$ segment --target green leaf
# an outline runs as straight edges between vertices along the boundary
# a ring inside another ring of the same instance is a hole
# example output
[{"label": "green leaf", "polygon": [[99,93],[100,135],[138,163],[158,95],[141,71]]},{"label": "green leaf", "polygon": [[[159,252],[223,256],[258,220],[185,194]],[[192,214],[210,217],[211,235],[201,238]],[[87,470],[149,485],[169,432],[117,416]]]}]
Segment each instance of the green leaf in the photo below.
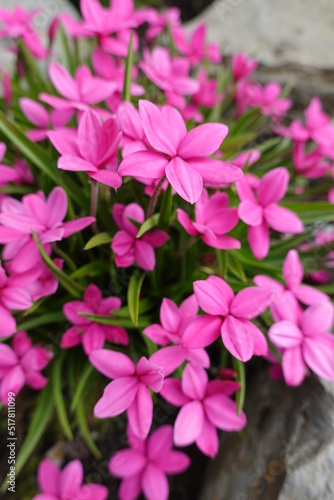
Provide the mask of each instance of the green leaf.
[{"label": "green leaf", "polygon": [[[52,390],[51,385],[49,382],[48,384],[39,395],[38,402],[36,405],[34,413],[30,422],[29,428],[23,443],[20,448],[16,461],[16,477],[18,476],[39,442],[52,416],[54,409],[54,402],[52,396]],[[8,487],[7,478],[2,485],[1,490],[4,493]]]},{"label": "green leaf", "polygon": [[104,274],[107,272],[107,267],[105,263],[101,261],[94,261],[96,262],[91,262],[83,266],[77,270],[70,274],[71,278],[75,279],[79,279],[87,276],[91,278],[97,276]]},{"label": "green leaf", "polygon": [[44,77],[41,71],[39,66],[36,61],[36,59],[26,47],[22,40],[18,39],[17,42],[19,50],[19,56],[23,63],[25,70],[25,74],[30,85],[33,91],[36,87],[38,90],[38,92],[49,91],[48,81]]},{"label": "green leaf", "polygon": [[67,415],[63,393],[62,381],[63,377],[62,367],[64,359],[63,353],[61,353],[54,362],[52,373],[53,396],[59,421],[65,435],[69,440],[73,440],[73,436],[70,424]]},{"label": "green leaf", "polygon": [[73,77],[75,73],[76,66],[75,68],[74,58],[70,50],[68,38],[64,29],[63,25],[60,25],[60,35],[61,43],[63,50],[65,62],[65,65]]},{"label": "green leaf", "polygon": [[129,318],[119,318],[112,316],[96,315],[82,312],[78,312],[78,315],[84,317],[93,321],[97,323],[106,325],[115,326],[121,326],[125,328],[133,328],[134,326],[138,328],[144,328],[149,325],[150,325],[151,321],[149,317],[145,316],[141,317],[139,321],[137,317],[137,323],[135,324],[133,320]]},{"label": "green leaf", "polygon": [[90,432],[86,417],[86,411],[84,405],[84,399],[80,398],[76,407],[75,411],[78,424],[79,427],[87,445],[92,454],[98,459],[103,458],[99,450],[93,440]]},{"label": "green leaf", "polygon": [[281,203],[280,205],[296,213],[300,218],[304,224],[310,224],[322,221],[322,222],[329,221],[334,221],[334,213],[333,204],[327,202],[317,201],[310,202],[289,202]]},{"label": "green leaf", "polygon": [[245,399],[246,389],[246,385],[245,366],[243,362],[235,358],[233,358],[233,367],[237,374],[237,380],[240,384],[241,385],[239,390],[236,395],[237,412],[239,415],[243,408]]},{"label": "green leaf", "polygon": [[129,313],[133,324],[136,326],[138,325],[139,307],[139,301],[141,288],[145,277],[147,273],[137,270],[133,274],[131,278],[129,283],[127,296]]},{"label": "green leaf", "polygon": [[94,369],[93,367],[94,366],[87,362],[86,366],[81,375],[75,392],[71,406],[71,411],[75,410],[81,397],[86,384],[89,377],[92,373]]},{"label": "green leaf", "polygon": [[39,326],[57,323],[63,323],[67,321],[65,317],[61,311],[55,312],[44,314],[28,320],[18,323],[18,330],[30,330],[34,329]]},{"label": "green leaf", "polygon": [[71,277],[67,275],[60,269],[56,265],[46,252],[37,235],[33,231],[33,237],[37,245],[43,261],[51,272],[58,280],[59,282],[73,297],[80,298],[86,289],[71,278]]},{"label": "green leaf", "polygon": [[173,199],[172,188],[171,184],[169,184],[167,190],[164,192],[161,205],[159,223],[159,227],[162,229],[167,230],[169,225],[170,220],[172,211]]},{"label": "green leaf", "polygon": [[132,75],[133,61],[134,57],[133,50],[133,32],[131,32],[128,53],[126,61],[126,65],[124,81],[123,94],[123,100],[131,102],[131,91]]},{"label": "green leaf", "polygon": [[137,234],[136,238],[140,238],[142,236],[147,232],[151,230],[157,226],[159,222],[160,216],[160,214],[158,213],[156,214],[155,214],[144,222],[141,226]]},{"label": "green leaf", "polygon": [[107,233],[103,232],[93,236],[86,244],[84,247],[84,250],[89,250],[98,246],[109,243],[112,241],[112,237]]},{"label": "green leaf", "polygon": [[228,264],[228,268],[234,276],[235,276],[240,279],[240,281],[247,283],[247,279],[245,274],[244,269],[240,262],[231,254],[229,254]]},{"label": "green leaf", "polygon": [[0,129],[10,142],[19,149],[22,154],[35,165],[56,184],[60,184],[60,174],[55,164],[44,151],[41,146],[29,140],[18,125],[12,121],[0,110]]}]

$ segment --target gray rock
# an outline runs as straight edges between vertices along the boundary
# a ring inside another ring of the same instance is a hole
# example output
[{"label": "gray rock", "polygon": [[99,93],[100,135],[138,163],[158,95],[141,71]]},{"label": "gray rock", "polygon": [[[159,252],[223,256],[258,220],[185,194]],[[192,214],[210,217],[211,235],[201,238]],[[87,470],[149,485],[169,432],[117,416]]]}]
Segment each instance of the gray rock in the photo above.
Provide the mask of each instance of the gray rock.
[{"label": "gray rock", "polygon": [[266,372],[260,374],[248,388],[245,410],[248,420],[248,424],[241,439],[237,434],[224,433],[221,439],[220,451],[207,470],[203,488],[199,498],[201,500],[317,500],[332,500],[334,496],[334,481],[333,477],[334,457],[334,407],[333,386],[328,391],[316,378],[309,378],[298,388],[287,388],[283,382],[271,381]]}]

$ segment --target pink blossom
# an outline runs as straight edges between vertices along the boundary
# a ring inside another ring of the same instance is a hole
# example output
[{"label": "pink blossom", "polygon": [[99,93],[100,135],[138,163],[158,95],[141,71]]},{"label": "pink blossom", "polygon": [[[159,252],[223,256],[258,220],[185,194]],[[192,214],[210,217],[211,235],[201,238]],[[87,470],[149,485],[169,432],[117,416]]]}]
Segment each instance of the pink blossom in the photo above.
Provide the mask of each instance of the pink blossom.
[{"label": "pink blossom", "polygon": [[118,169],[118,173],[123,176],[128,175],[152,179],[158,179],[166,176],[170,184],[182,198],[191,203],[195,203],[201,195],[203,190],[203,185],[218,187],[222,184],[235,182],[243,178],[242,172],[231,164],[207,157],[211,155],[216,151],[227,134],[228,130],[226,125],[211,123],[201,125],[188,132],[182,116],[177,110],[169,106],[163,106],[161,110],[156,106],[148,101],[141,100],[139,104],[139,113],[146,137],[153,150],[135,152],[125,158]]},{"label": "pink blossom", "polygon": [[[304,304],[309,305],[330,300],[326,294],[308,285],[302,285],[303,275],[303,266],[296,250],[290,250],[287,255],[284,261],[282,271],[285,282],[285,286],[281,283],[267,276],[259,275],[255,276],[254,281],[257,286],[264,287],[273,291],[273,298],[270,307],[272,315],[276,321],[287,319],[297,322],[302,311],[298,304],[298,300]],[[292,316],[287,316],[288,313]]]},{"label": "pink blossom", "polygon": [[145,35],[147,40],[150,42],[159,36],[168,26],[172,28],[179,25],[181,21],[181,13],[180,9],[176,7],[173,7],[161,12],[153,8],[145,8],[137,10],[137,19],[139,19],[141,24],[147,22],[149,25]]},{"label": "pink blossom", "polygon": [[260,315],[270,304],[272,296],[272,291],[261,287],[249,287],[242,290],[234,296],[233,290],[224,280],[216,276],[211,276],[206,280],[194,281],[194,292],[199,305],[206,314],[195,319],[185,330],[182,340],[183,347],[194,348],[205,347],[211,344],[221,335],[224,345],[233,356],[242,361],[247,361],[254,355],[267,355],[267,343],[262,331],[250,321]]},{"label": "pink blossom", "polygon": [[12,341],[13,348],[3,343],[0,343],[0,399],[4,405],[8,406],[8,393],[13,392],[16,396],[25,384],[34,389],[40,390],[46,385],[48,381],[41,372],[53,357],[53,353],[45,348],[33,345],[31,340],[24,331],[18,331]]},{"label": "pink blossom", "polygon": [[140,119],[139,112],[131,102],[122,102],[117,110],[116,121],[118,126],[122,133],[120,144],[122,148],[122,154],[123,158],[132,153],[148,149],[145,133]]},{"label": "pink blossom", "polygon": [[50,243],[66,238],[90,225],[95,219],[91,217],[84,217],[69,221],[63,222],[67,212],[67,197],[63,188],[55,187],[46,199],[44,193],[40,191],[36,194],[24,195],[21,202],[12,198],[8,198],[2,201],[0,213],[0,243],[5,245],[3,252],[3,260],[11,260],[7,267],[13,272],[20,273],[32,268],[41,261],[39,250],[32,236],[32,232],[36,233],[49,255],[51,251]]},{"label": "pink blossom", "polygon": [[[0,163],[0,186],[4,186],[8,184],[10,182],[16,182],[20,181],[20,177],[16,170],[13,168],[7,165]],[[5,155],[7,147],[4,143],[0,142],[0,161],[1,163]]]},{"label": "pink blossom", "polygon": [[36,59],[45,59],[48,53],[48,52],[42,45],[39,38],[34,29],[33,23],[32,21],[34,17],[39,11],[39,9],[35,9],[29,12],[25,11],[22,7],[18,6],[11,12],[0,7],[0,21],[3,25],[0,31],[0,38],[8,37],[11,39],[21,39],[25,45]]},{"label": "pink blossom", "polygon": [[246,151],[245,151],[240,154],[235,158],[233,158],[233,165],[237,166],[242,169],[246,167],[246,164],[249,168],[259,160],[261,155],[260,151],[259,151],[255,149],[251,149]]},{"label": "pink blossom", "polygon": [[251,101],[251,105],[254,107],[259,107],[262,114],[269,116],[276,121],[280,117],[285,115],[287,111],[291,108],[292,104],[291,99],[279,97],[282,91],[281,87],[278,83],[274,82],[270,82],[263,87],[259,85],[255,86]]},{"label": "pink blossom", "polygon": [[72,301],[65,304],[63,310],[65,317],[76,326],[69,328],[64,334],[61,340],[61,348],[69,348],[82,343],[85,352],[88,356],[93,350],[102,349],[106,340],[112,343],[123,345],[128,345],[128,337],[127,333],[123,327],[99,324],[90,319],[84,317],[79,313],[84,313],[112,317],[112,312],[121,308],[121,299],[111,296],[104,299],[100,290],[95,284],[90,284],[87,288],[85,292],[83,301]]},{"label": "pink blossom", "polygon": [[158,248],[165,244],[169,237],[164,231],[158,230],[152,230],[147,232],[138,238],[137,237],[139,229],[132,223],[130,219],[138,222],[142,224],[146,218],[143,210],[139,205],[132,203],[127,206],[116,203],[113,207],[113,217],[120,230],[114,237],[111,246],[111,248],[115,254],[115,262],[118,267],[128,267],[132,265],[136,262],[139,267],[147,271],[152,271],[155,266],[155,257],[154,248]]},{"label": "pink blossom", "polygon": [[90,178],[101,183],[117,189],[121,186],[122,179],[115,171],[117,163],[117,152],[121,136],[115,118],[110,118],[103,123],[97,114],[90,110],[84,112],[79,124],[77,134],[69,134],[68,129],[48,132],[48,136],[55,148],[60,152],[61,156],[58,160],[58,168],[62,170],[77,171],[86,171]]},{"label": "pink blossom", "polygon": [[204,188],[201,196],[195,205],[195,222],[192,221],[186,212],[181,209],[177,209],[177,219],[190,236],[200,236],[207,245],[214,248],[225,249],[223,250],[240,248],[240,242],[232,237],[225,235],[237,225],[239,220],[237,208],[228,208],[228,195],[225,193],[215,193],[210,197]]},{"label": "pink blossom", "polygon": [[153,49],[151,54],[147,49],[144,49],[144,60],[139,63],[139,66],[151,81],[155,83],[159,88],[167,92],[171,92],[180,95],[191,95],[196,93],[199,89],[199,85],[197,81],[189,77],[190,63],[187,59],[179,57],[172,57],[166,48],[158,46]]},{"label": "pink blossom", "polygon": [[232,69],[233,79],[236,81],[243,80],[249,76],[250,74],[254,72],[258,65],[258,62],[255,60],[247,57],[247,55],[243,53],[238,53],[233,55],[232,56]]},{"label": "pink blossom", "polygon": [[[107,98],[107,103],[112,112],[116,112],[122,101],[122,94],[124,86],[125,68],[124,64],[116,64],[115,60],[108,54],[100,48],[96,48],[93,53],[92,60],[93,67],[95,72],[106,80],[115,83],[117,86],[113,94]],[[140,96],[145,93],[145,89],[139,84],[132,82],[130,88],[131,95],[136,96]],[[138,72],[137,68],[133,65],[132,74],[132,79],[136,78]]]},{"label": "pink blossom", "polygon": [[98,484],[90,483],[82,485],[84,471],[80,460],[74,460],[70,462],[61,470],[54,462],[49,459],[44,459],[40,464],[38,468],[38,482],[41,493],[33,497],[33,500],[106,500],[108,496],[108,489],[104,486]]},{"label": "pink blossom", "polygon": [[182,113],[185,120],[193,119],[197,122],[202,122],[204,118],[198,108],[202,106],[206,108],[215,108],[223,98],[223,94],[218,94],[218,83],[217,79],[208,79],[205,69],[201,68],[198,73],[197,80],[200,86],[198,92],[192,95],[189,104],[181,107]]},{"label": "pink blossom", "polygon": [[[153,354],[150,358],[150,362],[163,367],[164,375],[167,376],[174,372],[186,360],[192,363],[197,364],[206,368],[210,367],[210,358],[204,349],[189,349],[182,347],[181,343],[184,332],[187,326],[197,317],[198,305],[195,296],[192,295],[183,301],[179,307],[171,300],[166,298],[163,299],[160,310],[160,319],[161,325],[155,323],[144,329],[143,333],[157,345],[167,346],[160,349]],[[175,345],[169,346],[170,342]]]},{"label": "pink blossom", "polygon": [[98,418],[107,418],[119,415],[127,410],[128,421],[132,431],[139,439],[144,440],[147,436],[151,428],[153,415],[153,403],[148,387],[154,392],[160,392],[163,382],[163,372],[162,368],[150,362],[144,357],[141,358],[136,366],[125,354],[109,350],[102,349],[91,352],[89,359],[93,366],[107,377],[113,380],[105,387],[103,395],[94,408],[94,415]]},{"label": "pink blossom", "polygon": [[[34,301],[36,301],[43,297],[47,297],[54,294],[58,288],[58,281],[55,277],[50,271],[43,261],[39,261],[35,267],[25,273],[21,273],[18,277],[25,277],[27,273],[36,272],[34,279],[35,280],[31,280],[26,284],[25,289],[31,296]],[[59,269],[62,269],[64,261],[56,257],[53,261]],[[12,276],[16,276],[14,273]]]},{"label": "pink blossom", "polygon": [[[42,93],[38,96],[40,100],[52,106],[54,109],[68,112],[72,110],[84,111],[88,109],[93,105],[105,100],[109,97],[117,90],[117,86],[116,82],[111,82],[99,77],[93,76],[88,66],[78,66],[74,79],[61,64],[53,62],[49,66],[48,70],[50,79],[56,89],[62,97]],[[104,118],[110,118],[110,114],[102,109],[98,109],[99,114]]]},{"label": "pink blossom", "polygon": [[288,187],[289,177],[288,170],[283,167],[279,167],[265,174],[258,184],[255,190],[250,187],[248,179],[240,182],[236,185],[238,194],[241,201],[238,211],[239,216],[242,221],[249,226],[248,233],[248,241],[254,255],[259,261],[268,255],[270,243],[269,232],[269,226],[276,231],[291,234],[296,234],[303,231],[303,225],[299,217],[289,210],[276,204],[284,197]]},{"label": "pink blossom", "polygon": [[292,157],[293,161],[296,171],[304,176],[309,179],[314,179],[323,177],[330,170],[331,164],[326,160],[325,160],[323,155],[319,148],[316,148],[306,153],[305,149],[306,147],[306,143],[301,141],[295,143],[293,147]]},{"label": "pink blossom", "polygon": [[0,337],[6,337],[13,334],[16,329],[16,322],[14,318],[10,313],[11,310],[16,311],[29,309],[33,305],[32,297],[26,289],[27,285],[36,278],[36,272],[32,271],[29,272],[24,275],[22,274],[7,276],[5,271],[0,262],[0,320],[1,322]]},{"label": "pink blossom", "polygon": [[109,463],[109,469],[111,474],[122,479],[118,494],[120,500],[133,500],[139,496],[142,490],[147,500],[167,500],[169,495],[168,481],[166,475],[169,474],[178,474],[183,472],[190,466],[190,459],[186,454],[172,449],[173,443],[173,426],[165,425],[152,433],[146,441],[140,441],[128,432],[129,438],[130,449],[125,449],[118,452],[112,457]]},{"label": "pink blossom", "polygon": [[188,37],[183,27],[177,26],[172,29],[172,35],[174,43],[179,52],[189,60],[193,66],[197,66],[206,56],[211,63],[220,63],[222,58],[218,44],[211,44],[206,46],[205,42],[206,34],[206,26],[203,22]]},{"label": "pink blossom", "polygon": [[41,105],[32,99],[26,98],[21,98],[19,101],[20,108],[31,123],[37,127],[37,129],[30,130],[26,132],[27,137],[34,142],[38,142],[47,138],[47,133],[50,128],[56,129],[64,126],[71,118],[73,114],[73,110],[65,111],[63,110],[59,111],[55,110],[50,113]]},{"label": "pink blossom", "polygon": [[217,454],[219,445],[217,429],[228,431],[235,431],[244,428],[246,424],[246,417],[244,413],[237,414],[236,403],[229,396],[239,389],[239,383],[232,381],[208,381],[208,376],[205,370],[198,366],[188,364],[185,368],[182,376],[182,380],[170,378],[165,380],[160,394],[171,404],[182,407],[176,419],[174,427],[174,445],[179,446],[186,446],[195,442],[198,448],[206,455],[212,457]]},{"label": "pink blossom", "polygon": [[292,321],[286,320],[276,323],[270,328],[268,333],[270,339],[279,349],[283,349],[282,364],[283,375],[287,384],[293,386],[298,385],[304,380],[306,373],[306,369],[309,368],[319,376],[328,380],[334,380],[334,336],[329,332],[333,325],[333,307],[329,300],[309,306],[302,314],[297,324]]}]

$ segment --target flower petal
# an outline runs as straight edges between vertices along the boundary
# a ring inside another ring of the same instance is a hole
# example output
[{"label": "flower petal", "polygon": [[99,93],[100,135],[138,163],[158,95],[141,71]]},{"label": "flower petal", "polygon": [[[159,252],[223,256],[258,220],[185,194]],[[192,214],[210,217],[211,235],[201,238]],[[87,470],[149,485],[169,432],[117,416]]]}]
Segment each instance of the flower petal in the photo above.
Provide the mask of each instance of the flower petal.
[{"label": "flower petal", "polygon": [[201,175],[187,163],[179,157],[175,157],[166,167],[166,175],[168,180],[172,186],[181,197],[192,204],[198,200],[203,190],[203,181]]},{"label": "flower petal", "polygon": [[186,446],[196,441],[201,432],[204,419],[204,413],[202,403],[198,401],[191,401],[183,406],[180,411],[176,419],[174,427],[174,442],[176,446]]}]

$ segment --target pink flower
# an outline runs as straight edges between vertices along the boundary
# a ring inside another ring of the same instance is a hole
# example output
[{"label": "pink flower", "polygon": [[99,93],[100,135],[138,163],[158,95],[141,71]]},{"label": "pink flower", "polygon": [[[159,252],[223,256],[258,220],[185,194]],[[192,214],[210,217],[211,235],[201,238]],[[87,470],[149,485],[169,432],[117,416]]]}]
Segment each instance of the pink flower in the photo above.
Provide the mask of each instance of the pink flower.
[{"label": "pink flower", "polygon": [[28,98],[21,98],[19,101],[20,108],[31,123],[37,127],[37,129],[30,130],[26,132],[27,137],[34,142],[38,142],[46,139],[49,128],[57,129],[63,127],[71,118],[73,113],[72,110],[67,111],[54,111],[50,113],[41,105],[33,100]]},{"label": "pink flower", "polygon": [[84,313],[112,317],[112,312],[121,308],[121,300],[116,297],[108,297],[103,300],[101,290],[94,284],[90,284],[87,288],[84,295],[84,301],[72,301],[65,304],[63,308],[64,314],[69,321],[75,325],[67,330],[64,334],[61,340],[61,348],[69,348],[82,343],[85,352],[88,356],[93,350],[102,349],[106,340],[112,343],[123,345],[128,345],[128,337],[127,333],[123,327],[105,325],[97,323],[79,314]]},{"label": "pink flower", "polygon": [[320,149],[316,148],[306,154],[305,148],[307,143],[303,142],[296,142],[293,147],[292,156],[293,161],[296,171],[304,176],[309,179],[314,179],[323,177],[330,169],[331,165],[328,161],[324,159],[324,156]]},{"label": "pink flower", "polygon": [[38,468],[38,483],[42,493],[34,496],[32,500],[106,500],[108,496],[108,489],[104,486],[92,483],[82,485],[83,477],[83,466],[79,460],[73,460],[66,465],[62,471],[54,462],[49,459],[44,459],[40,464]]},{"label": "pink flower", "polygon": [[117,110],[116,121],[118,126],[122,133],[120,144],[122,148],[122,154],[123,158],[132,153],[148,149],[146,142],[145,132],[144,132],[138,111],[132,103],[128,102],[122,102]]},{"label": "pink flower", "polygon": [[29,309],[33,303],[31,295],[26,290],[26,286],[36,278],[36,271],[30,271],[24,275],[22,274],[13,275],[8,277],[0,262],[0,323],[1,321],[0,337],[6,337],[13,334],[16,329],[16,321],[9,311],[13,310],[16,311]]},{"label": "pink flower", "polygon": [[232,55],[232,68],[233,80],[237,81],[246,79],[250,74],[254,72],[258,65],[258,62],[255,60],[247,57],[247,55],[243,53],[239,53]]},{"label": "pink flower", "polygon": [[299,217],[289,210],[276,204],[284,197],[288,187],[289,177],[288,170],[283,167],[279,167],[265,174],[258,184],[254,192],[251,188],[247,180],[237,183],[237,191],[241,202],[239,206],[238,212],[240,219],[249,226],[248,233],[248,240],[252,251],[255,257],[260,260],[266,257],[269,251],[270,242],[269,233],[269,226],[276,231],[291,234],[296,234],[303,231],[303,225]]},{"label": "pink flower", "polygon": [[136,366],[125,354],[109,350],[102,350],[92,351],[88,358],[94,367],[107,377],[114,380],[107,385],[101,398],[94,407],[94,415],[98,418],[107,418],[119,415],[127,410],[128,421],[132,431],[140,440],[144,440],[147,436],[151,428],[153,415],[153,403],[148,387],[154,392],[160,392],[163,382],[163,369],[151,363],[144,357],[141,358]]},{"label": "pink flower", "polygon": [[119,166],[118,173],[123,176],[128,175],[152,179],[158,179],[166,176],[170,184],[182,198],[194,204],[202,194],[204,184],[213,187],[218,187],[222,184],[235,182],[243,178],[242,172],[236,167],[228,163],[206,157],[216,152],[228,131],[227,125],[210,123],[199,126],[188,132],[183,119],[177,110],[169,106],[163,106],[161,110],[156,106],[148,101],[141,100],[139,104],[139,114],[146,137],[153,150],[136,152],[126,157]]},{"label": "pink flower", "polygon": [[161,392],[162,396],[173,405],[182,407],[176,419],[174,427],[174,445],[179,446],[186,446],[195,442],[198,448],[206,455],[212,457],[217,454],[219,445],[217,429],[228,431],[235,431],[244,428],[246,424],[246,417],[244,413],[237,414],[236,403],[229,396],[239,389],[239,383],[231,381],[208,381],[208,376],[205,370],[201,367],[188,364],[185,368],[181,380],[171,378],[165,380]]},{"label": "pink flower", "polygon": [[292,104],[292,100],[285,98],[281,98],[280,95],[282,91],[281,87],[278,83],[274,82],[270,82],[263,87],[259,85],[255,86],[251,101],[251,105],[254,107],[259,107],[262,114],[270,116],[273,120],[277,121],[278,118],[285,115],[287,111],[291,108]]},{"label": "pink flower", "polygon": [[32,232],[36,233],[48,253],[51,253],[50,242],[60,241],[89,226],[95,219],[91,217],[84,217],[74,220],[63,222],[67,212],[67,197],[63,188],[57,186],[51,192],[46,200],[44,193],[24,195],[21,202],[12,198],[8,198],[2,201],[0,213],[0,243],[5,245],[3,252],[3,259],[11,261],[7,266],[12,272],[19,273],[32,268],[41,260],[39,251],[35,242],[32,237]]},{"label": "pink flower", "polygon": [[217,63],[221,62],[222,57],[220,53],[219,46],[215,44],[211,44],[207,47],[205,43],[206,33],[206,25],[202,22],[188,38],[184,29],[179,26],[174,27],[172,30],[172,35],[174,43],[179,52],[189,60],[193,66],[197,66],[206,57],[208,57],[209,61],[213,63]]},{"label": "pink flower", "polygon": [[143,490],[146,500],[167,500],[169,495],[168,481],[166,475],[169,474],[178,474],[183,472],[190,466],[190,459],[186,454],[172,449],[173,443],[173,429],[170,425],[165,425],[154,431],[146,441],[138,441],[130,432],[128,437],[131,448],[122,450],[116,453],[111,459],[109,463],[109,469],[111,474],[122,479],[119,491],[119,500],[135,500]]},{"label": "pink flower", "polygon": [[113,217],[120,230],[114,237],[111,246],[111,248],[115,254],[115,262],[118,267],[128,267],[132,265],[136,262],[139,267],[147,271],[152,271],[155,266],[155,257],[154,248],[158,248],[165,244],[169,237],[164,231],[158,230],[153,230],[149,231],[137,239],[137,235],[139,230],[130,220],[131,219],[142,224],[146,218],[143,210],[139,205],[132,203],[127,206],[116,203],[113,207]]},{"label": "pink flower", "polygon": [[[122,94],[124,86],[125,68],[124,64],[116,64],[115,60],[108,54],[100,48],[96,48],[93,53],[92,60],[93,67],[95,72],[107,81],[110,81],[116,84],[116,88],[114,92],[107,100],[109,108],[115,113],[122,101]],[[145,89],[139,84],[132,82],[130,88],[131,95],[136,96],[140,96],[145,93]],[[132,74],[132,78],[136,77],[138,73],[137,67],[133,66]]]},{"label": "pink flower", "polygon": [[[7,165],[3,164],[0,163],[0,186],[4,186],[8,184],[10,182],[18,182],[20,181],[20,177],[17,171],[13,168]],[[0,142],[0,162],[2,161],[5,155],[7,147],[4,143]]]},{"label": "pink flower", "polygon": [[236,158],[233,158],[233,165],[238,166],[238,167],[243,169],[246,165],[250,167],[258,161],[261,155],[260,151],[259,151],[255,149],[252,149],[245,151],[237,156]]},{"label": "pink flower", "polygon": [[237,224],[239,220],[237,208],[228,208],[228,195],[225,193],[215,193],[210,197],[204,188],[201,196],[195,205],[195,222],[192,221],[185,211],[181,209],[177,209],[177,219],[190,236],[201,236],[202,240],[210,247],[222,249],[231,249],[240,248],[240,242],[232,237],[226,236],[226,233],[232,230]]},{"label": "pink flower", "polygon": [[181,15],[180,9],[176,7],[173,7],[161,12],[153,8],[145,8],[137,10],[137,17],[141,23],[146,22],[150,25],[149,26],[146,32],[146,38],[150,43],[161,34],[168,26],[172,28],[179,25],[181,21],[180,19]]},{"label": "pink flower", "polygon": [[46,366],[53,357],[53,353],[42,347],[34,346],[31,340],[24,331],[17,332],[12,341],[13,349],[6,344],[0,343],[0,399],[4,405],[8,406],[8,393],[13,392],[16,396],[25,384],[34,389],[41,390],[47,384],[48,380],[40,373]]},{"label": "pink flower", "polygon": [[309,368],[319,376],[328,380],[334,380],[334,337],[329,331],[333,325],[333,305],[328,301],[312,305],[302,313],[300,320],[298,324],[287,320],[276,323],[270,328],[268,333],[270,339],[279,349],[283,349],[282,366],[284,377],[287,384],[293,386],[298,385],[304,380],[306,373],[306,369]]},{"label": "pink flower", "polygon": [[207,315],[198,317],[185,330],[182,340],[182,346],[190,348],[206,347],[211,344],[221,335],[224,345],[233,356],[242,361],[247,361],[254,355],[267,355],[267,344],[264,334],[249,320],[256,318],[267,308],[271,301],[272,291],[258,287],[249,287],[242,290],[235,296],[230,286],[222,279],[216,276],[211,276],[206,280],[194,281],[194,292],[200,307]]},{"label": "pink flower", "polygon": [[191,95],[196,93],[199,89],[199,85],[197,81],[189,77],[190,63],[187,59],[179,57],[171,57],[168,49],[161,47],[155,47],[151,53],[146,49],[144,49],[144,60],[139,63],[139,66],[151,81],[155,83],[159,88],[167,92],[171,92],[180,95]]},{"label": "pink flower", "polygon": [[206,108],[215,108],[223,98],[223,94],[218,94],[218,83],[217,79],[208,79],[205,69],[201,68],[198,73],[197,79],[200,86],[198,92],[192,95],[190,102],[187,106],[181,108],[183,116],[185,120],[193,119],[197,122],[202,122],[204,118],[200,112],[198,108],[202,106]]},{"label": "pink flower", "polygon": [[67,129],[48,132],[48,136],[55,148],[60,152],[61,156],[58,160],[58,166],[61,170],[78,171],[86,171],[90,178],[101,183],[117,189],[121,186],[122,180],[120,176],[115,172],[115,167],[117,163],[117,152],[121,135],[114,118],[110,118],[103,123],[97,114],[90,110],[84,112],[80,121],[77,134],[69,134]]},{"label": "pink flower", "polygon": [[[149,361],[159,366],[163,366],[164,375],[167,376],[174,372],[186,360],[192,363],[197,364],[206,368],[210,367],[210,359],[207,353],[204,349],[188,349],[181,346],[183,334],[187,326],[197,317],[198,305],[195,296],[192,295],[183,301],[179,307],[170,299],[164,298],[161,305],[160,314],[161,325],[154,324],[144,329],[143,333],[156,344],[166,346],[159,350],[151,356]],[[175,345],[168,346],[171,343]]]},{"label": "pink flower", "polygon": [[[258,275],[254,277],[254,281],[257,286],[264,287],[273,291],[273,298],[269,308],[276,322],[285,319],[290,319],[297,322],[300,314],[301,310],[298,304],[298,300],[304,304],[309,305],[330,300],[326,294],[310,286],[302,284],[303,276],[303,266],[296,250],[290,250],[287,255],[284,261],[282,271],[285,282],[285,286],[281,283],[266,276]],[[292,316],[287,316],[288,312]]]},{"label": "pink flower", "polygon": [[[34,301],[36,301],[43,297],[47,297],[53,294],[57,291],[58,287],[58,281],[43,262],[38,262],[35,267],[25,273],[21,273],[18,277],[26,276],[29,272],[36,272],[36,276],[34,280],[30,280],[26,285],[25,289],[31,296]],[[63,260],[56,257],[53,261],[59,269],[63,269]],[[15,274],[11,276],[16,276]]]},{"label": "pink flower", "polygon": [[[112,82],[92,75],[88,66],[79,66],[77,70],[74,78],[69,74],[65,67],[58,63],[53,62],[49,66],[48,70],[50,79],[56,89],[62,97],[55,96],[43,93],[38,96],[40,100],[52,106],[54,109],[68,112],[72,110],[86,111],[90,106],[101,102],[108,98],[117,90],[117,86],[116,82]],[[102,109],[98,109],[99,114],[105,118],[110,118],[110,114]]]},{"label": "pink flower", "polygon": [[48,53],[48,51],[42,46],[39,38],[34,29],[32,18],[39,12],[39,9],[35,9],[27,13],[21,6],[16,6],[13,12],[0,8],[0,21],[3,25],[0,31],[0,38],[8,37],[12,39],[21,38],[25,45],[36,59],[45,59]]}]

